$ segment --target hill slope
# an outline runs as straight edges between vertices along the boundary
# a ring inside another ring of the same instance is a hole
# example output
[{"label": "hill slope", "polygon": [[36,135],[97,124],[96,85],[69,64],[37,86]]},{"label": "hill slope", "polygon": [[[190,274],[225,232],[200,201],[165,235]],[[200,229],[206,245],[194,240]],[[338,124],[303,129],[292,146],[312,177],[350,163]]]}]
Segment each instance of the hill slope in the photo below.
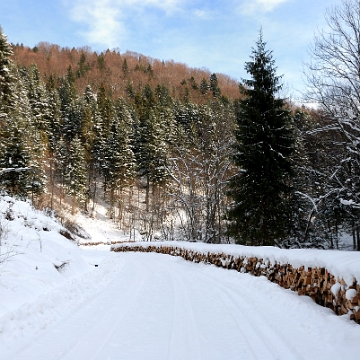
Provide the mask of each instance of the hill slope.
[{"label": "hill slope", "polygon": [[[15,45],[13,58],[18,65],[27,66],[36,64],[41,74],[48,76],[53,75],[56,79],[66,75],[70,66],[76,75],[76,86],[80,91],[84,91],[87,85],[91,86],[96,93],[101,84],[106,84],[114,98],[122,97],[127,98],[130,84],[135,91],[143,89],[147,83],[154,89],[158,84],[168,87],[171,91],[171,97],[182,100],[186,97],[197,103],[201,103],[212,97],[211,93],[202,88],[202,83],[205,79],[209,86],[211,74],[209,70],[205,69],[190,68],[185,64],[171,60],[165,61],[151,58],[135,52],[127,52],[120,55],[120,52],[107,50],[99,54],[86,47],[69,49],[58,45],[40,42],[34,49],[25,46]],[[216,74],[221,93],[231,99],[239,98],[238,81],[224,74]]]}]

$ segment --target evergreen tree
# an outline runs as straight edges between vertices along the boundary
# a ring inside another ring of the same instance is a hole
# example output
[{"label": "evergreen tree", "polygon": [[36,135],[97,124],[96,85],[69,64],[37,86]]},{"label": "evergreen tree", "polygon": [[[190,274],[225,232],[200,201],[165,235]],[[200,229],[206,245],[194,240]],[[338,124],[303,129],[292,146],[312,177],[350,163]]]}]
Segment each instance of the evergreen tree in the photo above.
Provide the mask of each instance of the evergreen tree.
[{"label": "evergreen tree", "polygon": [[169,89],[164,85],[157,85],[157,86],[155,90],[155,95],[160,106],[165,107],[171,106],[172,104],[172,100]]},{"label": "evergreen tree", "polygon": [[[11,124],[10,117],[10,112],[13,110],[15,98],[14,93],[14,84],[15,80],[13,74],[14,65],[10,58],[13,53],[10,44],[8,43],[6,35],[2,33],[2,30],[0,26],[0,141],[0,158],[1,168],[12,168],[12,164],[9,164],[9,157],[7,154],[10,150],[6,147],[11,142],[10,138],[11,134],[7,125]],[[0,176],[0,180],[3,185],[9,180],[3,178],[8,176],[4,174]]]},{"label": "evergreen tree", "polygon": [[81,137],[82,143],[86,152],[86,157],[87,163],[92,163],[92,158],[91,153],[93,148],[94,138],[94,120],[96,112],[97,107],[95,98],[93,94],[90,86],[88,85],[86,89],[84,94],[82,103],[81,130]]},{"label": "evergreen tree", "polygon": [[104,162],[103,171],[105,187],[110,190],[110,205],[111,209],[110,213],[112,214],[114,210],[114,206],[116,198],[115,195],[116,190],[122,191],[123,188],[131,183],[135,175],[135,157],[130,146],[129,139],[126,132],[126,124],[115,120],[111,126],[111,131],[104,150]]},{"label": "evergreen tree", "polygon": [[239,243],[255,245],[272,245],[276,244],[287,235],[288,223],[291,216],[288,204],[292,190],[291,183],[293,172],[290,158],[294,150],[294,138],[291,114],[285,108],[284,100],[276,97],[277,92],[281,89],[280,77],[276,75],[275,63],[272,57],[272,52],[265,48],[265,43],[260,32],[260,36],[252,53],[252,61],[245,63],[245,70],[251,75],[251,79],[243,81],[245,86],[241,88],[245,98],[237,103],[236,110],[236,119],[238,127],[235,133],[236,140],[234,162],[239,169],[238,173],[231,179],[229,194],[234,200],[233,206],[229,212],[229,218],[232,222],[229,228],[229,233],[238,239]]},{"label": "evergreen tree", "polygon": [[61,102],[61,111],[63,115],[63,119],[62,134],[65,140],[69,143],[71,142],[73,138],[81,132],[81,102],[77,95],[77,91],[75,85],[75,76],[70,65],[66,78],[62,79],[62,83],[59,89],[59,94]]},{"label": "evergreen tree", "polygon": [[166,136],[163,128],[161,122],[162,117],[158,116],[157,115],[154,109],[150,111],[149,116],[140,120],[138,138],[138,145],[137,154],[140,173],[142,175],[146,175],[149,181],[158,184],[162,183],[165,179],[167,175],[166,165],[167,161],[167,145],[165,141]]},{"label": "evergreen tree", "polygon": [[27,97],[26,90],[21,78],[14,68],[13,73],[15,81],[10,85],[14,94],[15,94],[13,104],[8,110],[7,116],[0,129],[0,136],[1,140],[0,149],[0,168],[12,169],[12,171],[5,172],[0,178],[0,182],[10,193],[26,197],[30,193],[34,196],[42,193],[45,186],[45,169],[43,165],[43,145],[40,136],[34,125],[34,120],[30,103]]},{"label": "evergreen tree", "polygon": [[120,187],[122,187],[131,184],[135,176],[136,171],[136,159],[133,150],[133,146],[132,146],[134,134],[134,130],[133,119],[131,114],[131,110],[122,98],[119,98],[116,102],[115,107],[117,118],[115,126],[116,130],[113,135],[113,136],[117,138],[117,150],[119,154],[119,173]]},{"label": "evergreen tree", "polygon": [[107,95],[104,83],[102,83],[99,89],[97,96],[97,104],[99,113],[102,119],[103,128],[103,132],[105,136],[109,136],[110,127],[115,117],[114,110],[114,105],[112,99],[108,96]]},{"label": "evergreen tree", "polygon": [[13,53],[10,45],[7,40],[7,39],[0,26],[0,122],[7,112],[6,107],[11,105],[14,99],[12,90],[11,85],[14,81],[13,73],[12,72],[13,64],[10,57]]},{"label": "evergreen tree", "polygon": [[122,67],[122,71],[125,77],[127,74],[128,76],[129,70],[126,58],[123,61]]},{"label": "evergreen tree", "polygon": [[196,82],[195,78],[192,76],[191,77],[189,80],[191,86],[194,90],[198,90],[199,88],[199,87]]},{"label": "evergreen tree", "polygon": [[205,95],[209,89],[209,85],[206,79],[204,77],[201,81],[200,86],[200,91],[202,95]]},{"label": "evergreen tree", "polygon": [[[171,126],[167,127],[173,118],[167,110],[166,104],[172,101],[165,87],[157,89],[155,94],[150,85],[146,85],[141,93],[136,95],[135,102],[138,117],[134,123],[135,133],[134,146],[134,150],[137,160],[139,175],[146,177],[146,193],[145,200],[148,211],[149,204],[150,184],[152,184],[153,196],[158,186],[166,184],[167,172],[166,167],[168,160],[168,135],[171,131]],[[165,106],[160,106],[162,102]]]},{"label": "evergreen tree", "polygon": [[31,170],[29,175],[28,184],[28,192],[30,192],[32,200],[35,198],[33,197],[42,194],[45,190],[47,181],[47,177],[45,171],[45,151],[42,136],[41,138],[41,133],[36,131],[33,135],[30,142],[31,150],[31,158],[29,164]]},{"label": "evergreen tree", "polygon": [[72,213],[76,212],[75,211],[75,206],[76,200],[83,201],[85,200],[87,189],[87,181],[86,170],[85,153],[84,149],[78,136],[75,136],[70,144],[69,149],[69,157],[65,171],[65,175],[64,179],[67,190],[68,195],[72,197]]},{"label": "evergreen tree", "polygon": [[86,56],[84,52],[82,52],[78,63],[78,67],[76,73],[77,77],[80,78],[86,75],[86,74],[90,69],[90,65],[86,60]]},{"label": "evergreen tree", "polygon": [[34,127],[34,118],[23,80],[20,76],[18,71],[13,64],[10,58],[12,53],[10,45],[0,29],[0,168],[6,170],[0,174],[0,185],[10,192],[17,195],[26,196],[31,192],[33,195],[42,193],[45,183],[44,167],[42,163],[43,155],[43,150],[42,145],[39,139],[38,133]]},{"label": "evergreen tree", "polygon": [[41,131],[43,139],[46,139],[48,135],[50,118],[49,100],[47,92],[45,86],[41,80],[39,72],[37,66],[34,64],[27,69],[26,68],[21,71],[27,92],[27,96],[28,96],[35,122],[34,124],[37,130]]},{"label": "evergreen tree", "polygon": [[218,85],[218,81],[217,77],[215,73],[213,73],[210,77],[210,89],[212,92],[214,97],[219,97],[221,95],[221,91],[219,86]]},{"label": "evergreen tree", "polygon": [[69,159],[69,155],[67,146],[65,142],[62,137],[57,141],[54,151],[55,174],[61,187],[60,202],[60,206],[64,197],[65,179],[65,175],[67,170],[67,166]]},{"label": "evergreen tree", "polygon": [[92,158],[94,163],[93,168],[98,172],[100,172],[104,162],[104,151],[106,140],[106,132],[105,132],[103,120],[98,110],[97,109],[97,104],[93,119],[93,139],[92,154]]},{"label": "evergreen tree", "polygon": [[49,124],[48,133],[48,144],[49,148],[50,156],[53,156],[57,143],[60,139],[62,132],[63,123],[63,119],[61,109],[61,103],[60,99],[59,94],[55,86],[55,81],[53,76],[51,75],[47,80],[46,86],[48,101]]},{"label": "evergreen tree", "polygon": [[13,122],[11,126],[7,126],[6,130],[2,129],[0,136],[1,136],[0,168],[5,169],[13,170],[0,175],[0,183],[6,190],[15,195],[26,196],[27,192],[27,186],[28,181],[30,156],[23,142],[23,135],[18,123],[19,122]]}]

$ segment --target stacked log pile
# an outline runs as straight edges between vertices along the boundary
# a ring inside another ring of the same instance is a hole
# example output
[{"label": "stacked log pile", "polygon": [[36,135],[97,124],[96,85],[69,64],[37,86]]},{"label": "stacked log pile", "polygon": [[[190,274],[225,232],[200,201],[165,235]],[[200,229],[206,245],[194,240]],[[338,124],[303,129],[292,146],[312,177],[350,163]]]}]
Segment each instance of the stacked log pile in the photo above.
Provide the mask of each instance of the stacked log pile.
[{"label": "stacked log pile", "polygon": [[107,245],[113,245],[125,243],[122,241],[109,241],[105,242],[99,241],[101,242],[82,242],[78,243],[78,246],[90,246]]},{"label": "stacked log pile", "polygon": [[300,295],[306,295],[312,298],[317,304],[331,309],[338,315],[349,314],[350,318],[360,324],[360,285],[354,277],[352,284],[348,284],[341,278],[336,278],[324,268],[307,268],[303,266],[296,268],[289,264],[282,264],[278,262],[272,263],[270,261],[255,257],[235,256],[223,253],[205,253],[179,247],[175,246],[139,246],[141,245],[130,246],[123,244],[114,246],[110,250],[117,252],[153,252],[165,254],[173,256],[180,256],[186,260],[198,263],[210,264],[227,269],[232,269],[243,273],[247,273],[257,276],[265,276],[272,282],[276,283],[285,288],[295,291]]}]

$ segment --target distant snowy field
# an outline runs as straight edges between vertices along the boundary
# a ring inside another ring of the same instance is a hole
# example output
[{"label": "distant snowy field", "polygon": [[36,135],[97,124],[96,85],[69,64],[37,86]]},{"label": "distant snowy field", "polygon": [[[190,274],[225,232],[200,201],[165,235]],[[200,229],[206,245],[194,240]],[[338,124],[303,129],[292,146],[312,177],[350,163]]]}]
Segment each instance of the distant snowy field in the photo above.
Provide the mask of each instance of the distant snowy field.
[{"label": "distant snowy field", "polygon": [[[261,278],[204,265],[188,263],[181,259],[158,254],[111,253],[108,246],[80,247],[60,234],[61,223],[33,209],[29,202],[17,201],[9,197],[0,197],[1,262],[0,267],[0,360],[33,359],[219,359],[230,358],[251,359],[358,359],[360,351],[360,326],[345,317],[337,317],[330,309],[321,308],[306,297],[301,297]],[[360,280],[360,254],[355,252],[304,250],[283,250],[270,247],[255,248],[230,245],[215,245],[180,243],[183,246],[203,251],[218,251],[230,254],[262,257],[271,261],[289,262],[294,265],[321,266],[347,281],[355,277]],[[80,215],[76,218],[93,240],[101,242],[127,240],[127,236],[104,219],[87,220]]]}]

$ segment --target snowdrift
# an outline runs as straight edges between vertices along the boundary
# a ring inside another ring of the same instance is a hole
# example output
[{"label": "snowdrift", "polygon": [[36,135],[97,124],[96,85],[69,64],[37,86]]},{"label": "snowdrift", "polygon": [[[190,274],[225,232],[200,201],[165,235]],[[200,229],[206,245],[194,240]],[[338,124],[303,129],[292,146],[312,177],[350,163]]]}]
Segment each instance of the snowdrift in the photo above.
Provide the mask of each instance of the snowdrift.
[{"label": "snowdrift", "polygon": [[[70,234],[73,240],[69,240],[69,232],[51,214],[34,209],[30,201],[20,201],[8,196],[0,196],[0,346],[10,347],[20,337],[37,333],[62,317],[70,311],[103,288],[113,276],[113,264],[107,247],[106,251],[93,251],[81,250],[78,245],[78,240],[75,234]],[[101,267],[97,268],[93,265],[101,263]]]}]

